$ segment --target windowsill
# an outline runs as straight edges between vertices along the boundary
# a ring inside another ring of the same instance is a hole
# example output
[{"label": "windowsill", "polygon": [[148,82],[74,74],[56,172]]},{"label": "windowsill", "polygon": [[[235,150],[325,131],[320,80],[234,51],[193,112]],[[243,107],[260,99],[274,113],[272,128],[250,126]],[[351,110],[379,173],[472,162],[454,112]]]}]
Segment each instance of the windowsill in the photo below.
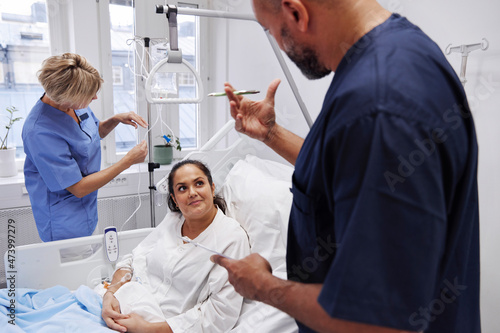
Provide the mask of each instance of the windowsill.
[{"label": "windowsill", "polygon": [[[144,194],[149,193],[149,175],[147,162],[139,165],[134,165],[120,174],[107,184],[100,189],[98,193],[98,198],[106,198],[120,196]],[[30,206],[28,194],[24,182],[24,176],[23,172],[19,172],[16,176],[0,178],[0,209],[6,209],[20,207]],[[159,169],[155,169],[154,176],[154,186],[164,177],[169,174],[172,167],[178,160],[174,160],[172,164],[168,165],[161,165]]]},{"label": "windowsill", "polygon": [[[5,185],[24,184],[24,175],[22,170],[20,170],[17,175],[9,177],[0,177],[0,186]],[[133,165],[120,174],[127,174],[148,173],[148,167],[147,163],[143,163],[139,164]],[[169,172],[175,163],[176,163],[180,160],[174,160],[172,164],[166,165],[160,165],[160,169],[155,169],[155,171],[162,171]]]},{"label": "windowsill", "polygon": [[22,171],[19,171],[17,175],[10,177],[0,177],[0,186],[4,185],[19,184],[24,184],[24,175]]}]

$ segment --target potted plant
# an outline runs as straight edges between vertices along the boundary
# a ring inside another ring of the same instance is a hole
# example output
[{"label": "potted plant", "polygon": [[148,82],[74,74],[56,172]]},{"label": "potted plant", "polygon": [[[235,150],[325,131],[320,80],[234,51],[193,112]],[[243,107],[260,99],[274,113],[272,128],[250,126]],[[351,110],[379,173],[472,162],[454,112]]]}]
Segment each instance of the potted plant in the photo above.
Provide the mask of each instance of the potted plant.
[{"label": "potted plant", "polygon": [[8,120],[6,127],[6,132],[4,136],[0,138],[1,139],[0,146],[0,177],[8,177],[17,175],[17,169],[15,160],[16,152],[16,147],[8,147],[8,134],[14,123],[22,119],[22,117],[14,117],[14,113],[19,111],[15,107],[11,106],[6,108]]},{"label": "potted plant", "polygon": [[181,152],[181,146],[180,141],[178,137],[171,134],[163,135],[162,138],[164,141],[164,143],[160,145],[155,145],[153,148],[153,152],[154,162],[158,163],[162,165],[171,164],[173,159],[173,150],[174,148]]}]

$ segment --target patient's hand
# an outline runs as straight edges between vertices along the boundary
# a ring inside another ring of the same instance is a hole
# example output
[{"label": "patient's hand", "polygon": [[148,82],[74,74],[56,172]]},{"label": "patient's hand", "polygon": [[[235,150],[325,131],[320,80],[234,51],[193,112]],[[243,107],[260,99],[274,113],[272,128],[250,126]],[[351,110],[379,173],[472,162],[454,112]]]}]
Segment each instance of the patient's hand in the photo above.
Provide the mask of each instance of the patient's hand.
[{"label": "patient's hand", "polygon": [[150,324],[139,315],[134,313],[132,313],[127,317],[129,318],[122,319],[118,319],[117,322],[118,323],[124,327],[126,327],[128,333],[141,332],[148,332],[147,326]]},{"label": "patient's hand", "polygon": [[103,297],[102,316],[103,320],[104,320],[108,327],[114,330],[122,332],[127,332],[127,327],[123,326],[118,323],[118,320],[122,320],[128,318],[128,315],[121,314],[119,301],[115,298],[113,294],[109,292],[106,292]]},{"label": "patient's hand", "polygon": [[139,333],[158,332],[173,333],[170,327],[167,322],[161,322],[151,323],[146,321],[139,315],[135,313],[131,313],[126,319],[118,319],[117,322],[122,326],[126,327],[128,333],[133,333],[137,332]]}]

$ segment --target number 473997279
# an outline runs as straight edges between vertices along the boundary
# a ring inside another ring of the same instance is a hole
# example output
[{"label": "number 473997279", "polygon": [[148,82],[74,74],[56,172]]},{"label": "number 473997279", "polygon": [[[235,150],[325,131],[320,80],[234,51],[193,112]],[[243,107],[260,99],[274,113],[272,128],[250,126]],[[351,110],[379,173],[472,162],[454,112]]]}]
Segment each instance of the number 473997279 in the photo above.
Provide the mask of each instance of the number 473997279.
[{"label": "number 473997279", "polygon": [[8,248],[7,253],[9,265],[9,269],[13,270],[14,269],[15,269],[15,235],[16,231],[15,220],[9,218],[8,223],[8,234],[7,232],[8,240]]}]

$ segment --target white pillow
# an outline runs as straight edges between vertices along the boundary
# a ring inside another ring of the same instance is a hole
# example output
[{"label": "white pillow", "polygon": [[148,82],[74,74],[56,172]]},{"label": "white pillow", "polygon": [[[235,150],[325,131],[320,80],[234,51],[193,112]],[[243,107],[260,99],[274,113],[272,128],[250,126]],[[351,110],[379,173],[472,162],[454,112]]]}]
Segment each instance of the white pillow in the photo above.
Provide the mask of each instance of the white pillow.
[{"label": "white pillow", "polygon": [[[293,168],[276,162],[260,159],[252,155],[247,155],[245,159],[237,162],[228,174],[220,191],[227,203],[228,207],[226,214],[239,222],[248,233],[252,252],[258,253],[268,260],[272,266],[274,275],[283,279],[287,279],[286,268],[286,244],[289,216],[292,203],[292,195],[290,191]],[[245,333],[251,331],[257,331],[261,333],[298,333],[298,328],[294,319],[285,313],[275,308],[260,302],[245,300],[240,317],[231,333]]]},{"label": "white pillow", "polygon": [[228,174],[220,192],[227,202],[228,208],[226,214],[239,222],[248,233],[252,252],[258,253],[269,261],[273,269],[273,274],[286,279],[286,266],[285,262],[288,222],[292,201],[292,194],[290,190],[293,168],[276,162],[260,159],[252,155],[248,155],[245,160],[238,161]]},{"label": "white pillow", "polygon": [[245,160],[247,162],[269,176],[281,180],[285,181],[291,184],[292,175],[294,170],[291,166],[280,163],[273,161],[259,158],[253,155],[246,155]]}]

